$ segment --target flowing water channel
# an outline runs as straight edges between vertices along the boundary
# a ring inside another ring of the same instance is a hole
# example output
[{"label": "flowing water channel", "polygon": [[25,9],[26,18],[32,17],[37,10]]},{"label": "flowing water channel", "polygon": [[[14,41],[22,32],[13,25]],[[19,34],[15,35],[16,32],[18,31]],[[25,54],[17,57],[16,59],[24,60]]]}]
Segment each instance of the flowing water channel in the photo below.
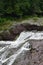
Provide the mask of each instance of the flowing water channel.
[{"label": "flowing water channel", "polygon": [[[29,53],[30,50],[31,50],[31,46],[29,40],[31,41],[31,40],[43,40],[43,31],[42,32],[29,32],[30,31],[26,32],[24,31],[20,33],[19,37],[15,41],[0,41],[0,65],[18,65],[18,62],[19,62],[19,65],[24,65],[25,64],[25,65],[29,65],[29,64],[26,64],[26,63],[28,63],[29,61],[28,61],[28,57],[26,55]],[[25,57],[26,57],[26,60],[25,60]],[[24,63],[24,64],[21,63]],[[25,63],[25,62],[27,62]],[[23,62],[24,61],[24,62]]]}]

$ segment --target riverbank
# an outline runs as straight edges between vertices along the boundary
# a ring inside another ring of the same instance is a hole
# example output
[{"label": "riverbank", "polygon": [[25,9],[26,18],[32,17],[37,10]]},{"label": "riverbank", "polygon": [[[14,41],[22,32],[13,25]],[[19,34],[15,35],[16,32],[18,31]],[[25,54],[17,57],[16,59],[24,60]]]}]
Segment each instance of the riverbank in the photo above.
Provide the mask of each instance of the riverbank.
[{"label": "riverbank", "polygon": [[43,17],[39,17],[35,16],[36,17],[31,16],[30,17],[26,17],[18,19],[14,18],[0,18],[0,31],[7,30],[12,26],[15,24],[19,23],[23,23],[21,22],[26,23],[32,24],[39,25],[43,26]]},{"label": "riverbank", "polygon": [[[17,20],[19,21],[15,20],[16,21],[12,20],[7,20],[6,22],[6,19],[4,23],[3,20],[0,25],[0,40],[11,40],[9,41],[14,40],[15,40],[18,35],[23,31],[43,31],[43,17],[39,18],[40,17],[31,17],[33,18],[28,18],[23,20],[21,19]],[[2,22],[3,22],[3,23],[2,24]]]},{"label": "riverbank", "polygon": [[23,31],[35,31],[33,32],[39,31],[43,31],[43,26],[33,24],[25,23],[16,23],[18,24],[14,24],[7,30],[1,31],[0,34],[0,40],[9,41],[15,40],[18,35]]}]

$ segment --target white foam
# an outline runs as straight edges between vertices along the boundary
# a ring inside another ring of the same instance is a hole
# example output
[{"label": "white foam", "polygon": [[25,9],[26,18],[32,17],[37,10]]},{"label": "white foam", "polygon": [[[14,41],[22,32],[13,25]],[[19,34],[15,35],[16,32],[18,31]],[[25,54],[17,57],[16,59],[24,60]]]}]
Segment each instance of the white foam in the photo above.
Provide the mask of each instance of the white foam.
[{"label": "white foam", "polygon": [[[25,52],[30,50],[29,45],[30,47],[29,40],[34,40],[32,39],[36,40],[40,40],[43,39],[43,32],[28,32],[30,31],[27,32],[23,31],[25,32],[21,32],[21,33],[17,39],[18,40],[12,41],[0,41],[0,65],[3,65],[1,64],[6,63],[6,65],[12,65],[21,53]],[[7,57],[9,53],[11,53],[10,51],[12,50],[13,54],[12,52],[12,55],[11,55],[8,57]],[[17,49],[17,50],[16,51],[16,49]]]}]

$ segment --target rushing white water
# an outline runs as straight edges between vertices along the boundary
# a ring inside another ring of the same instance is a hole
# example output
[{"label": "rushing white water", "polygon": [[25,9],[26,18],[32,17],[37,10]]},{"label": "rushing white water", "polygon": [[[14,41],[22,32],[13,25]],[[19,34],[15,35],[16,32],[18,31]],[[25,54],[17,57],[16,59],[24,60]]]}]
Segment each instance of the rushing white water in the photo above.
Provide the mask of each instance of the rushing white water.
[{"label": "rushing white water", "polygon": [[25,32],[25,31],[21,33],[19,37],[18,37],[16,41],[0,41],[0,65],[12,65],[21,53],[24,54],[25,52],[30,50],[32,48],[28,47],[30,46],[29,41],[30,40],[34,40],[32,39],[36,40],[40,40],[43,39],[43,32]]}]

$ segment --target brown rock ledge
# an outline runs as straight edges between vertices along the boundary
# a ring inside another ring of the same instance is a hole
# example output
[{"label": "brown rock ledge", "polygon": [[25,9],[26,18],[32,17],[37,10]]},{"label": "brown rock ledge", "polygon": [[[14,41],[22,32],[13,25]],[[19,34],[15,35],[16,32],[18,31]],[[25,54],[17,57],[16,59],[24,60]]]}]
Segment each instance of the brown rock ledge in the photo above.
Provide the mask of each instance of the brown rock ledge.
[{"label": "brown rock ledge", "polygon": [[4,41],[8,40],[6,41],[10,40],[14,40],[17,35],[18,35],[23,31],[33,31],[34,30],[39,31],[43,31],[43,26],[33,24],[25,23],[17,23],[19,24],[12,25],[9,29],[9,30],[4,31],[0,32],[0,40],[6,40]]}]

